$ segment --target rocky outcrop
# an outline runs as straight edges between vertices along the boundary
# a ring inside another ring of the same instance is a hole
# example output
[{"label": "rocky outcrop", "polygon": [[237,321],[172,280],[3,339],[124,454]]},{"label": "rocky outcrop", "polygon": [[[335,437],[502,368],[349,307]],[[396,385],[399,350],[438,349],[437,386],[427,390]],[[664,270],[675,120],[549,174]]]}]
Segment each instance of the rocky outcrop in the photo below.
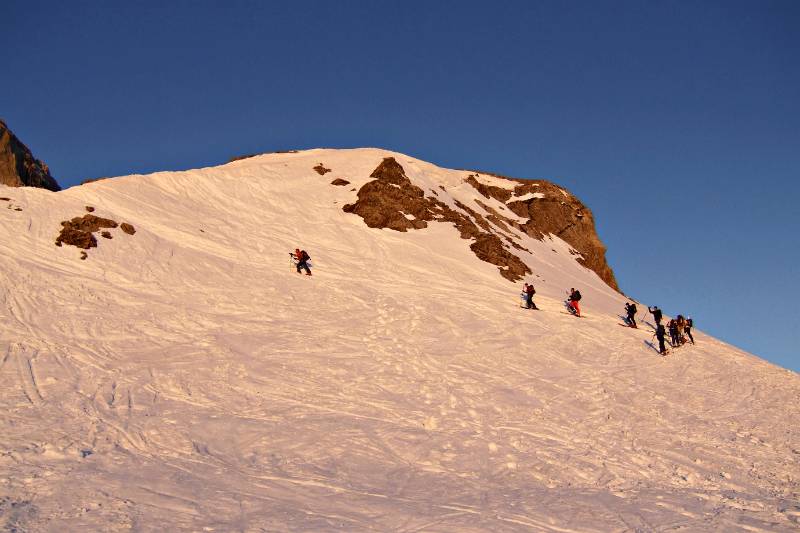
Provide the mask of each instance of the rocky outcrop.
[{"label": "rocky outcrop", "polygon": [[81,217],[76,217],[68,221],[61,222],[62,229],[55,243],[58,247],[64,244],[72,245],[84,249],[88,249],[97,246],[97,242],[93,234],[103,228],[115,228],[119,225],[112,220],[95,216],[95,215],[88,214]]},{"label": "rocky outcrop", "polygon": [[[70,220],[61,222],[62,229],[55,242],[56,246],[60,247],[64,244],[75,246],[83,250],[80,259],[85,260],[89,255],[84,251],[98,246],[97,239],[93,234],[103,229],[111,229],[119,227],[126,234],[132,235],[136,232],[133,226],[124,222],[120,224],[113,220],[96,216],[97,215],[87,214],[82,217],[75,217]],[[101,237],[108,239],[114,238],[109,231],[101,231]],[[87,211],[95,211],[91,206],[86,206]]]},{"label": "rocky outcrop", "polygon": [[320,162],[317,166],[313,167],[313,171],[314,169],[318,174],[323,175],[327,173],[332,171],[333,170],[327,168],[321,163]]},{"label": "rocky outcrop", "polygon": [[475,241],[470,245],[471,250],[482,260],[498,266],[501,275],[513,282],[532,272],[517,256],[507,251],[500,238],[490,231],[489,223],[479,214],[457,203],[461,211],[457,211],[435,198],[426,198],[422,189],[414,185],[406,175],[401,165],[393,157],[384,159],[371,175],[374,180],[366,183],[357,193],[358,200],[354,203],[345,205],[343,211],[361,216],[369,227],[391,229],[403,232],[413,229],[425,229],[430,221],[435,221],[451,223],[457,228],[462,238]]},{"label": "rocky outcrop", "polygon": [[[403,232],[427,227],[428,223],[433,221],[453,223],[462,238],[473,240],[469,247],[478,258],[497,266],[502,276],[515,282],[532,271],[513,251],[528,251],[514,237],[516,231],[541,240],[548,235],[556,235],[569,244],[579,256],[578,262],[597,273],[612,289],[619,290],[613,272],[605,261],[605,248],[597,236],[591,211],[575,197],[553,183],[541,180],[534,181],[492,176],[508,181],[508,188],[481,182],[479,173],[470,174],[463,180],[478,191],[487,201],[476,200],[477,210],[454,199],[455,209],[440,201],[440,194],[432,190],[433,197],[426,197],[425,192],[407,177],[403,168],[393,157],[384,158],[370,176],[373,180],[366,183],[357,193],[357,202],[343,206],[343,211],[361,216],[369,227],[390,229]],[[500,203],[499,210],[489,205],[490,198]],[[439,190],[448,191],[442,185]]]},{"label": "rocky outcrop", "polygon": [[516,215],[528,221],[522,225],[510,220],[495,212],[494,215],[531,236],[540,239],[549,234],[557,236],[574,248],[582,257],[577,261],[592,270],[611,287],[619,291],[614,274],[605,257],[606,249],[597,235],[591,210],[575,197],[562,188],[546,180],[520,180],[494,175],[498,177],[517,183],[513,190],[513,195],[509,195],[508,190],[496,187],[478,186],[474,175],[466,180],[487,198],[494,198],[503,203]]},{"label": "rocky outcrop", "polygon": [[60,187],[56,181],[50,174],[47,165],[41,161],[34,158],[30,150],[10,131],[4,122],[0,119],[0,183],[14,187],[26,186],[43,188],[53,191],[59,191]]}]

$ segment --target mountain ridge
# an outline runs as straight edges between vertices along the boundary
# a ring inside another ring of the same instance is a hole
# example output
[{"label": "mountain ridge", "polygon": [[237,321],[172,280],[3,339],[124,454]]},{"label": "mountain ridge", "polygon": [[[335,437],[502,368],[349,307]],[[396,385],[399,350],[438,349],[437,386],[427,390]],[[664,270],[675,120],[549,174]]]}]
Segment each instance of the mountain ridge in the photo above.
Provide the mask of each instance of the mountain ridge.
[{"label": "mountain ridge", "polygon": [[[525,219],[465,181],[471,172],[449,170],[394,152],[362,149],[275,154],[208,168],[104,180],[58,192],[0,186],[0,194],[20,209],[0,209],[0,377],[7,385],[0,394],[0,525],[16,529],[128,530],[132,529],[213,530],[579,531],[656,530],[795,531],[800,520],[800,425],[798,376],[696,330],[697,345],[682,346],[663,359],[652,346],[652,320],[640,317],[640,330],[619,327],[625,298],[575,259],[574,247],[554,234],[538,239],[508,224],[505,232],[475,200],[524,227]],[[479,259],[453,223],[435,223],[405,232],[369,227],[361,217],[345,211],[387,156],[394,158],[411,184],[455,210],[461,202],[528,251],[508,247],[530,262],[539,312],[519,308],[519,285],[500,275],[498,265]],[[135,235],[113,227],[82,262],[77,248],[53,244],[64,222],[86,213],[88,205],[96,217],[135,225]],[[311,253],[313,277],[298,275],[287,257],[297,246]],[[585,318],[575,319],[564,310],[565,289],[580,288]],[[507,182],[481,174],[477,182],[508,189]]]}]

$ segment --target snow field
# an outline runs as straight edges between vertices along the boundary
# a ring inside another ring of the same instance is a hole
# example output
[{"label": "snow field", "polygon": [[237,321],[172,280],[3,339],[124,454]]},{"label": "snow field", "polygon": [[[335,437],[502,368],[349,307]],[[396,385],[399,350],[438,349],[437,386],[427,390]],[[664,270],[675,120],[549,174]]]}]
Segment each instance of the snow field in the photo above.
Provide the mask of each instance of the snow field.
[{"label": "snow field", "polygon": [[[652,328],[621,328],[624,298],[574,261],[564,241],[524,239],[540,312],[520,309],[517,286],[500,277],[495,266],[478,261],[454,229],[440,223],[408,234],[367,228],[359,217],[340,211],[386,154],[395,156],[416,184],[428,189],[440,183],[466,204],[460,180],[468,174],[374,149],[265,155],[210,169],[117,178],[55,193],[26,189],[0,189],[23,207],[23,212],[0,210],[0,431],[0,525],[25,530],[169,530],[520,531],[796,530],[800,519],[799,377],[694,330],[697,342],[662,359],[650,345]],[[81,262],[76,248],[52,246],[61,220],[82,215],[85,204],[97,207],[96,214],[135,224],[134,237],[116,230]],[[310,251],[315,276],[297,276],[286,257],[296,246]],[[585,320],[566,315],[562,301],[569,286],[581,288]],[[320,161],[334,171],[321,177],[310,169]],[[345,188],[328,185],[337,176],[353,183]]]}]

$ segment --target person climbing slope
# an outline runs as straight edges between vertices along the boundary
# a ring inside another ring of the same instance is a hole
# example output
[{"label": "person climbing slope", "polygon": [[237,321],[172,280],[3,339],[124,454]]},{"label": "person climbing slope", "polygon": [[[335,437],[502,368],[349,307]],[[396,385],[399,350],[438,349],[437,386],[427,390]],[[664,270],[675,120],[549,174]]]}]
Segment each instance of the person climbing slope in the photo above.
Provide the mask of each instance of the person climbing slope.
[{"label": "person climbing slope", "polygon": [[658,323],[654,336],[658,339],[659,343],[659,353],[663,356],[667,356],[667,351],[665,345],[665,338],[666,332],[664,327],[662,324]]},{"label": "person climbing slope", "polygon": [[662,324],[661,323],[662,317],[662,311],[657,307],[659,306],[653,306],[652,308],[648,306],[648,311],[652,314],[653,314],[656,325]]},{"label": "person climbing slope", "polygon": [[685,331],[686,321],[684,317],[679,314],[676,321],[677,325],[677,331],[678,339],[681,345],[686,343]]},{"label": "person climbing slope", "polygon": [[526,300],[526,306],[528,309],[539,310],[539,309],[535,304],[532,299],[536,291],[533,284],[526,284],[525,288]]},{"label": "person climbing slope", "polygon": [[305,269],[306,275],[311,276],[312,274],[309,267],[308,262],[310,258],[309,254],[305,250],[301,250],[297,248],[294,255],[297,262],[296,267],[297,273],[300,274],[302,269]]},{"label": "person climbing slope", "polygon": [[625,309],[627,314],[627,318],[626,320],[629,326],[634,328],[638,327],[635,320],[635,316],[637,312],[637,308],[635,303],[625,303]]},{"label": "person climbing slope", "polygon": [[569,290],[568,304],[574,314],[579,317],[581,316],[579,301],[581,300],[581,295],[579,291],[573,288]]},{"label": "person climbing slope", "polygon": [[678,347],[680,344],[678,335],[678,331],[677,320],[673,318],[669,321],[667,325],[671,341],[670,341],[673,348]]},{"label": "person climbing slope", "polygon": [[692,344],[696,344],[691,333],[691,330],[693,326],[693,321],[692,319],[689,315],[686,319],[685,327],[684,330],[686,334],[689,338]]}]

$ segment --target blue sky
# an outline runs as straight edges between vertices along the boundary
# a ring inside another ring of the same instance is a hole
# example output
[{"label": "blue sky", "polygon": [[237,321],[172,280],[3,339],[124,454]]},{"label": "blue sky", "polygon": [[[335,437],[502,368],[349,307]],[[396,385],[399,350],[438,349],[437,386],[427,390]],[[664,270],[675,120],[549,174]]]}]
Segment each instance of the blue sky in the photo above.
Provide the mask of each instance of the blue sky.
[{"label": "blue sky", "polygon": [[592,209],[622,290],[642,301],[694,317],[699,328],[783,366],[800,371],[795,307],[800,291],[794,271],[800,255],[800,2],[790,1],[449,2],[256,2],[47,2],[14,0],[4,3],[0,31],[4,59],[0,115],[66,187],[88,178],[213,165],[239,154],[291,148],[376,146],[399,151],[448,167],[488,170],[514,176],[550,179],[571,189]]}]

